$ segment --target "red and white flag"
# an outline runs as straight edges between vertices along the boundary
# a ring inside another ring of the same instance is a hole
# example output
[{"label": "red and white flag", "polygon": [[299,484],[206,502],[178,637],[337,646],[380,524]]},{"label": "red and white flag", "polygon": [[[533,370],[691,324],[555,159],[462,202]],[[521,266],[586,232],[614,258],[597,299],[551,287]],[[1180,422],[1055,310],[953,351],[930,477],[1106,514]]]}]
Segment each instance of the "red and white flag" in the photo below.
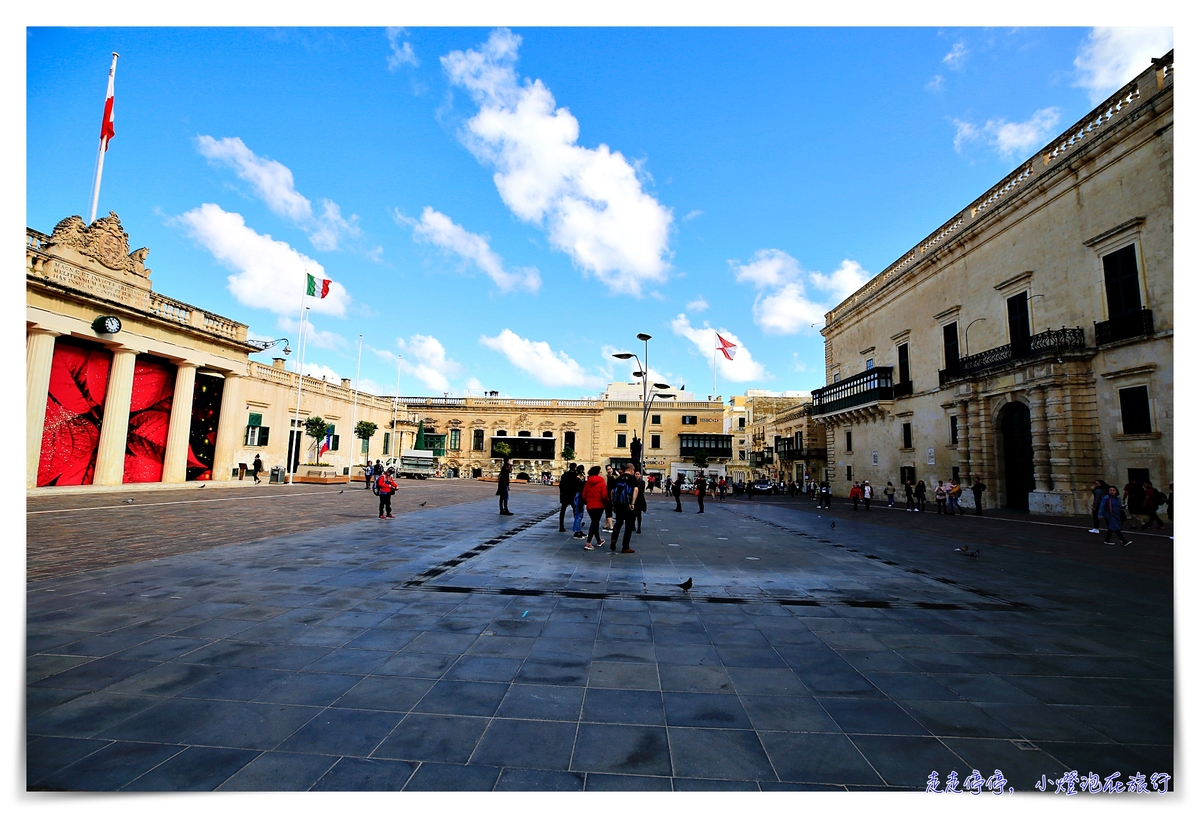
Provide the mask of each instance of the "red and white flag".
[{"label": "red and white flag", "polygon": [[723,338],[719,333],[715,333],[716,337],[716,349],[722,353],[726,359],[732,361],[736,353],[737,345]]},{"label": "red and white flag", "polygon": [[306,274],[307,278],[306,293],[309,296],[314,296],[322,299],[326,297],[329,293],[332,280],[326,279],[318,279],[310,274]]},{"label": "red and white flag", "polygon": [[100,131],[101,149],[106,152],[109,142],[115,135],[114,112],[114,84],[117,56],[114,52],[113,60],[108,77],[108,84],[103,119]]}]

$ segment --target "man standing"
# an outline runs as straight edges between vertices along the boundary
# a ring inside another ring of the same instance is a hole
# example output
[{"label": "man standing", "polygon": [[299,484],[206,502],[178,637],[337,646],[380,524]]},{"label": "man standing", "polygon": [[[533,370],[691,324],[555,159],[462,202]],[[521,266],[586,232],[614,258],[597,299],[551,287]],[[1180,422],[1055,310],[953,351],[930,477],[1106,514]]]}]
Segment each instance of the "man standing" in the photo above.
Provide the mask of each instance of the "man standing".
[{"label": "man standing", "polygon": [[696,489],[696,495],[699,508],[698,513],[704,513],[704,500],[707,488],[707,481],[703,473],[699,473],[697,477],[695,485]]},{"label": "man standing", "polygon": [[252,472],[254,483],[258,485],[261,481],[259,475],[263,470],[263,465],[260,456],[256,453],[252,465]]},{"label": "man standing", "polygon": [[819,507],[823,507],[827,509],[831,508],[831,487],[828,481],[821,481],[819,488],[820,503]]},{"label": "man standing", "polygon": [[[982,496],[987,487],[982,482],[979,475],[975,475],[975,480],[971,487],[974,496],[975,512],[976,515],[981,515],[982,511]],[[1097,531],[1093,533],[1099,533]]]},{"label": "man standing", "polygon": [[640,471],[635,471],[635,476],[638,486],[638,491],[634,506],[634,511],[633,520],[636,524],[636,533],[641,534],[643,512],[647,510],[647,505],[645,497],[647,489],[647,484]]},{"label": "man standing", "polygon": [[[607,496],[611,498],[613,489],[618,476],[611,464],[605,466]],[[613,510],[611,502],[607,502],[605,512],[605,522],[604,526],[605,530],[612,531],[614,523],[613,518]]]},{"label": "man standing", "polygon": [[583,488],[586,482],[585,470],[583,464],[576,465],[575,478],[576,494],[572,499],[574,511],[573,537],[577,539],[584,538],[582,527],[583,518],[587,512],[586,505],[583,500],[582,495]]},{"label": "man standing", "polygon": [[381,461],[377,459],[371,471],[371,476],[369,479],[367,487],[369,490],[374,488],[380,476],[383,475],[384,471]]},{"label": "man standing", "polygon": [[865,511],[869,512],[871,501],[873,497],[873,489],[868,481],[864,481],[862,487],[863,498]]},{"label": "man standing", "polygon": [[392,495],[397,491],[397,485],[391,475],[386,473],[381,475],[376,479],[376,484],[378,488],[379,504],[379,518],[384,519],[386,514],[386,518],[393,519],[391,504]]},{"label": "man standing", "polygon": [[682,512],[681,501],[681,495],[682,479],[677,477],[671,485],[671,493],[675,500],[676,504],[675,512]]},{"label": "man standing", "polygon": [[616,520],[609,544],[611,551],[616,551],[616,544],[624,526],[621,554],[630,554],[635,553],[629,546],[635,524],[636,506],[639,496],[639,487],[632,463],[627,463],[622,474],[613,481],[614,490],[610,497]]},{"label": "man standing", "polygon": [[565,515],[568,508],[573,508],[575,496],[581,487],[577,485],[575,464],[571,463],[559,478],[560,500],[560,532],[565,532]]},{"label": "man standing", "polygon": [[1156,511],[1166,502],[1167,497],[1154,486],[1150,480],[1145,480],[1143,511],[1147,516],[1146,522],[1141,526],[1143,531],[1149,528],[1152,521],[1160,531],[1166,527]]},{"label": "man standing", "polygon": [[911,480],[906,480],[904,483],[904,487],[906,499],[906,511],[916,511],[913,487]]},{"label": "man standing", "polygon": [[1092,490],[1093,498],[1092,510],[1093,526],[1088,533],[1100,533],[1099,527],[1100,521],[1100,506],[1104,499],[1108,494],[1108,484],[1103,480],[1098,479],[1094,481]]},{"label": "man standing", "polygon": [[514,516],[508,509],[508,502],[511,472],[511,466],[507,455],[503,460],[499,476],[497,494],[499,498],[499,514],[503,516]]}]

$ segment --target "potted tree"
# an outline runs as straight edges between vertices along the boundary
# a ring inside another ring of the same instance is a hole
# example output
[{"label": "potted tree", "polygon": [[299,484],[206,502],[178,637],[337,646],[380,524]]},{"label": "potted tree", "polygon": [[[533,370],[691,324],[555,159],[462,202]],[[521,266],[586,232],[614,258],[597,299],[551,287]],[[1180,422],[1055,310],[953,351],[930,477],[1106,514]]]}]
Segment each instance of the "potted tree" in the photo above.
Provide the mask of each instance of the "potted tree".
[{"label": "potted tree", "polygon": [[[314,439],[318,447],[320,441],[325,437],[328,430],[329,424],[319,416],[314,415],[306,419],[304,426],[306,435]],[[318,466],[329,465],[320,462],[319,447],[318,449],[317,462],[305,464]]]},{"label": "potted tree", "polygon": [[[354,430],[355,437],[364,441],[369,441],[377,431],[377,424],[373,422],[363,420],[356,423]],[[369,469],[370,463],[369,452],[364,452],[365,468]]]}]

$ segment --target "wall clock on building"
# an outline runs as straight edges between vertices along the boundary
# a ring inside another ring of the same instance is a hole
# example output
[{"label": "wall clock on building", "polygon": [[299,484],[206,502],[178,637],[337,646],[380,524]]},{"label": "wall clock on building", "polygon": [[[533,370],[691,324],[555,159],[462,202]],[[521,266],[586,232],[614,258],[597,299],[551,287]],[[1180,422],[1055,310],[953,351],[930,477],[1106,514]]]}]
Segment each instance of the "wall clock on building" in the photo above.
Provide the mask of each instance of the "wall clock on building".
[{"label": "wall clock on building", "polygon": [[115,316],[99,316],[93,321],[92,328],[96,333],[113,334],[118,333],[122,327],[120,319]]}]

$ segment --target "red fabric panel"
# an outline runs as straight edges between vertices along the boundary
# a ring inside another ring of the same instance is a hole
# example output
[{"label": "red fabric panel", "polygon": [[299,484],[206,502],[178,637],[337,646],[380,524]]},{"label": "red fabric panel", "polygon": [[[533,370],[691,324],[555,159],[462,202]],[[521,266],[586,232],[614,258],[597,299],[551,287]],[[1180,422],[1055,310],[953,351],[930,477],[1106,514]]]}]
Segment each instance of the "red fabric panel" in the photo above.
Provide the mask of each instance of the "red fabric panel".
[{"label": "red fabric panel", "polygon": [[55,344],[51,373],[37,485],[83,485],[92,483],[112,354],[102,347],[87,345],[68,339],[58,339]]}]

